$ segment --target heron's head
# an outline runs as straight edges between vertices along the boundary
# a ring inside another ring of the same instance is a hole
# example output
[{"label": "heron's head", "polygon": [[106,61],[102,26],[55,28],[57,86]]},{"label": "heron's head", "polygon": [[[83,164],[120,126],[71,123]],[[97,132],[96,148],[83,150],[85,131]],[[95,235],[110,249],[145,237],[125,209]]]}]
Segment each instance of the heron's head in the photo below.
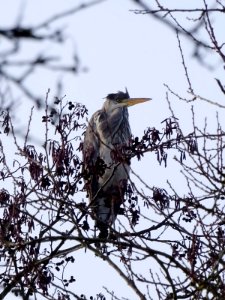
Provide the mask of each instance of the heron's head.
[{"label": "heron's head", "polygon": [[112,110],[116,108],[123,107],[127,107],[132,106],[136,104],[145,102],[151,100],[150,98],[130,98],[127,88],[125,92],[119,91],[116,93],[112,93],[107,95],[106,100],[108,108],[109,108]]}]

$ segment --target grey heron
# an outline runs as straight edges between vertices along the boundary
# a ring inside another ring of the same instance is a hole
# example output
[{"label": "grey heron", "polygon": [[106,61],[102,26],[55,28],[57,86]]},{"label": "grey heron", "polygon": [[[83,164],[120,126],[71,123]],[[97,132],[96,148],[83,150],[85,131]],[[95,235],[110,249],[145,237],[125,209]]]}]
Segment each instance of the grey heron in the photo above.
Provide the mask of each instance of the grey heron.
[{"label": "grey heron", "polygon": [[129,177],[130,165],[130,161],[122,155],[124,149],[129,145],[131,137],[131,131],[129,123],[128,111],[127,107],[150,100],[150,98],[130,98],[126,88],[126,92],[120,91],[116,93],[112,93],[107,96],[102,108],[93,114],[88,125],[84,136],[83,149],[83,162],[85,175],[85,188],[87,192],[96,223],[97,228],[100,230],[99,238],[105,238],[108,234],[108,227],[113,224],[124,200],[124,195]]}]

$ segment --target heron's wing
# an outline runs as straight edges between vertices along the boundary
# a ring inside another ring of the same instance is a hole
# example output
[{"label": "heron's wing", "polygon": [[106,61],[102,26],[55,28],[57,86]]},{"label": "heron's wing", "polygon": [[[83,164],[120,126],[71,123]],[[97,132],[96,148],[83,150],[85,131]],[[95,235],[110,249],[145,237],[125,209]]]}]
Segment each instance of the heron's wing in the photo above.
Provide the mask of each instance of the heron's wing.
[{"label": "heron's wing", "polygon": [[102,111],[98,110],[92,117],[86,130],[83,145],[83,161],[84,167],[83,165],[84,170],[83,170],[87,176],[85,187],[87,191],[90,200],[91,202],[93,198],[97,192],[99,188],[98,183],[98,179],[95,171],[95,167],[97,159],[99,156],[99,151],[100,143],[97,126],[96,125],[96,121],[99,117],[100,116]]}]

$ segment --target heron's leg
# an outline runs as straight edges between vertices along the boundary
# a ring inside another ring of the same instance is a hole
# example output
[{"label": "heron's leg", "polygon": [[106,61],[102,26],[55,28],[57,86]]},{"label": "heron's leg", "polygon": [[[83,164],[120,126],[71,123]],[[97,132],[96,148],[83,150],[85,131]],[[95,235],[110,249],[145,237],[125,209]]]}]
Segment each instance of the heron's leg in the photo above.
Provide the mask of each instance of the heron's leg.
[{"label": "heron's leg", "polygon": [[114,210],[115,206],[115,198],[112,194],[111,202],[110,215],[109,220],[109,224],[110,226],[114,224],[115,218],[115,208]]},{"label": "heron's leg", "polygon": [[103,223],[108,223],[110,212],[110,207],[107,206],[105,202],[105,197],[103,197],[98,200],[98,205],[96,210],[96,214],[98,221],[102,222]]},{"label": "heron's leg", "polygon": [[94,238],[96,238],[97,234],[96,236],[97,228],[97,224],[95,220],[94,233]]},{"label": "heron's leg", "polygon": [[106,238],[108,235],[109,220],[110,212],[110,207],[107,206],[105,202],[106,202],[106,198],[104,197],[102,197],[98,199],[98,201],[96,209],[96,219],[97,217],[96,224],[96,228],[97,226],[100,231],[99,236],[99,238]]},{"label": "heron's leg", "polygon": [[[115,231],[115,223],[116,217],[118,213],[118,196],[116,195],[112,195],[111,202],[111,209],[109,221],[110,229],[112,229],[112,227]],[[111,230],[110,231],[108,237],[115,240],[116,238],[116,237],[115,233]]]}]

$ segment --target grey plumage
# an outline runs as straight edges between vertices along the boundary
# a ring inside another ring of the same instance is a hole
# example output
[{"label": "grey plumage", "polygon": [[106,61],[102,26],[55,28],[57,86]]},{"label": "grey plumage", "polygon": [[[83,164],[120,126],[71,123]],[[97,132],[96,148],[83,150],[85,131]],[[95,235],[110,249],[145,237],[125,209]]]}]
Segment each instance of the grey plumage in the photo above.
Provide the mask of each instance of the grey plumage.
[{"label": "grey plumage", "polygon": [[122,154],[125,147],[129,145],[131,134],[128,115],[128,106],[147,101],[150,98],[130,98],[127,89],[125,93],[121,92],[110,94],[107,96],[102,108],[93,115],[89,123],[85,134],[83,146],[83,154],[84,172],[86,179],[85,187],[87,191],[90,202],[96,221],[96,225],[100,231],[100,237],[105,238],[108,234],[108,227],[113,224],[119,211],[124,199],[124,195],[129,177],[130,163]]}]

